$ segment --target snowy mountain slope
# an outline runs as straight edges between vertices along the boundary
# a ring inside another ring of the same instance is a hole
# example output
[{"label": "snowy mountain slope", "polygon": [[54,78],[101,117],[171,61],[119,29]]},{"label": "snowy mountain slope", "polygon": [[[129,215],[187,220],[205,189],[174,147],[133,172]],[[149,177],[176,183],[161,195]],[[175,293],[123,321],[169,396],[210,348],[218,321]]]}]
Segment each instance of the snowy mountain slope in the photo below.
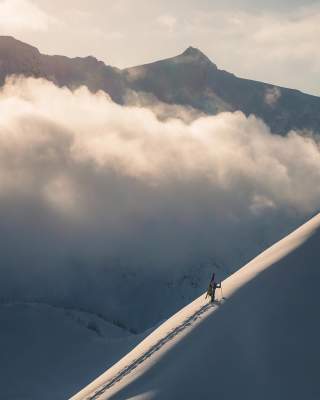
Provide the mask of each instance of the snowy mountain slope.
[{"label": "snowy mountain slope", "polygon": [[[320,325],[317,318],[320,302],[316,296],[320,279],[319,257],[320,227],[320,213],[297,230],[261,254],[223,282],[224,295],[229,299],[220,307],[203,308],[206,303],[203,295],[164,323],[131,352],[90,385],[75,396],[71,400],[98,399],[201,399],[210,396],[214,398],[233,399],[240,396],[247,399],[319,399],[320,389],[318,373]],[[177,334],[151,354],[153,348],[173,330],[182,325],[186,319],[202,309],[203,313]],[[116,376],[116,381],[110,385]]]},{"label": "snowy mountain slope", "polygon": [[[295,227],[318,206],[320,175],[318,141],[271,136],[268,128],[252,117],[247,119],[240,113],[220,116],[227,133],[212,120],[204,132],[202,123],[190,131],[188,125],[203,111],[210,114],[225,110],[243,109],[248,114],[267,110],[266,116],[280,128],[289,126],[318,127],[319,99],[296,92],[282,92],[275,105],[266,104],[265,97],[272,94],[273,86],[247,82],[220,71],[199,50],[191,49],[176,57],[129,71],[121,71],[105,65],[92,57],[70,59],[66,57],[41,55],[38,50],[8,37],[0,39],[0,84],[12,73],[49,79],[60,87],[65,85],[72,89],[85,85],[93,92],[103,88],[116,102],[128,104],[122,97],[129,89],[150,93],[135,95],[147,103],[142,108],[117,106],[102,95],[94,96],[83,89],[73,92],[35,79],[27,91],[25,79],[1,89],[1,139],[0,240],[1,244],[0,297],[24,303],[33,301],[89,311],[134,332],[141,332],[156,326],[201,294],[213,269],[223,279]],[[56,375],[61,395],[66,380],[72,394],[128,351],[121,345],[115,353],[99,347],[91,337],[100,339],[94,323],[89,326],[65,318],[64,311],[46,324],[48,316],[42,314],[31,324],[41,337],[25,337],[32,310],[15,313],[17,320],[2,324],[12,330],[24,320],[18,336],[8,334],[3,346],[10,358],[19,360],[16,343],[21,341],[23,350],[33,348],[26,358],[34,358],[37,368],[24,368],[20,371],[30,387],[39,387],[38,371],[46,371],[39,394],[46,392],[45,381],[51,387],[50,378]],[[63,349],[59,359],[67,358],[68,373],[61,377],[60,364],[34,356],[44,354],[48,346],[52,349]],[[1,374],[0,387],[11,389],[16,378],[15,368],[11,368],[11,375]],[[146,176],[131,168],[131,161],[146,159]],[[180,122],[169,121],[184,116],[188,121],[183,127],[182,141],[174,139]],[[108,153],[113,147],[113,131],[119,140],[120,159]],[[210,140],[219,132],[230,139],[217,145]],[[157,107],[164,120],[146,110],[147,105]],[[155,343],[156,349],[163,342],[173,338],[164,335]],[[175,328],[175,334],[188,325],[183,321]],[[196,138],[195,151],[186,144]],[[74,143],[79,143],[80,154],[74,154]],[[100,163],[100,149],[106,162]],[[189,105],[199,108],[200,112],[189,109]],[[157,98],[172,104],[158,103]],[[74,346],[80,351],[74,356]],[[58,335],[55,326],[62,330]]]},{"label": "snowy mountain slope", "polygon": [[0,305],[0,355],[1,385],[0,398],[14,400],[52,400],[64,400],[92,379],[130,349],[141,337],[135,337],[94,315],[73,310],[67,310],[43,304],[29,303],[9,303]]}]

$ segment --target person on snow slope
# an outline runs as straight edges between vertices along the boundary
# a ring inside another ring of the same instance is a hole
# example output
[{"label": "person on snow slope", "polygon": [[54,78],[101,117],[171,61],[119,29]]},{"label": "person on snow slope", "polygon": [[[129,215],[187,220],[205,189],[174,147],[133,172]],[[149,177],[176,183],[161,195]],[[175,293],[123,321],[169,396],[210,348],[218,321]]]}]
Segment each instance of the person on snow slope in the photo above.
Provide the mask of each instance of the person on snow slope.
[{"label": "person on snow slope", "polygon": [[206,297],[207,298],[208,296],[211,297],[211,302],[212,304],[215,300],[215,292],[217,288],[221,288],[221,283],[219,283],[215,282],[215,274],[213,273],[207,292]]}]

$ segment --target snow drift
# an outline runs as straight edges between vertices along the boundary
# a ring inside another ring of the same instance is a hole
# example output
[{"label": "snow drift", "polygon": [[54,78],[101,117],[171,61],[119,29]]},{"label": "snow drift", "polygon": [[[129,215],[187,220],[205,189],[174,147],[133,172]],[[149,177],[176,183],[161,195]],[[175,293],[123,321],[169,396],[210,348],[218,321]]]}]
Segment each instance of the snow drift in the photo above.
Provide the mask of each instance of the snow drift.
[{"label": "snow drift", "polygon": [[101,399],[121,400],[130,399],[194,399],[215,398],[232,399],[236,398],[255,399],[300,399],[317,400],[320,395],[320,385],[318,376],[320,324],[317,317],[320,304],[317,294],[320,278],[319,258],[320,228],[320,213],[303,226],[264,252],[223,282],[224,293],[228,300],[219,307],[210,309],[190,327],[186,326],[184,333],[177,335],[132,370],[130,374],[123,374],[111,388],[106,390],[106,386],[113,377],[141,357],[162,337],[204,305],[205,299],[201,297],[168,320],[118,363],[72,399],[76,400]]}]

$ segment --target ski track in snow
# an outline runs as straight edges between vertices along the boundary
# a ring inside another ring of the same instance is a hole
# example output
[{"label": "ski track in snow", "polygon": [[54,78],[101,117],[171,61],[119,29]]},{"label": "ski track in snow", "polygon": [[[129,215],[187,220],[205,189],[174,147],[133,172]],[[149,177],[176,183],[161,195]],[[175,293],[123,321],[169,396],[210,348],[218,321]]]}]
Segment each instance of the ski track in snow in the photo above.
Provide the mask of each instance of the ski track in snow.
[{"label": "ski track in snow", "polygon": [[210,303],[203,306],[179,325],[171,331],[165,336],[152,346],[143,354],[138,358],[118,372],[113,378],[99,388],[95,393],[88,396],[85,400],[97,400],[102,395],[109,389],[119,382],[128,375],[140,365],[149,358],[156,352],[161,349],[164,345],[170,341],[200,318],[203,314],[209,310],[212,306],[216,307],[221,303],[216,301],[213,305]]}]

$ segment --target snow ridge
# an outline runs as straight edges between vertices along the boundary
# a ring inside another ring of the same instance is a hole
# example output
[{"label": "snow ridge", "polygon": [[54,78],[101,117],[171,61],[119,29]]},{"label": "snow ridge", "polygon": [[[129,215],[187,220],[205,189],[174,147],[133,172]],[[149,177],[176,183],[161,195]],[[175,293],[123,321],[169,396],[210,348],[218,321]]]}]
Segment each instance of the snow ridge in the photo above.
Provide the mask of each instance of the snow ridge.
[{"label": "snow ridge", "polygon": [[210,303],[203,306],[177,326],[152,346],[138,358],[118,372],[115,376],[96,391],[93,395],[89,395],[85,400],[96,400],[109,389],[129,374],[146,360],[151,357],[154,353],[160,350],[164,345],[170,341],[195,322],[205,313],[213,306],[216,307],[222,302],[215,302],[213,305]]},{"label": "snow ridge", "polygon": [[[269,323],[268,317],[277,319],[279,315],[279,296],[274,296],[274,301],[269,291],[262,291],[258,297],[257,293],[266,286],[260,282],[266,281],[270,290],[278,289],[278,279],[287,284],[287,269],[292,275],[292,283],[296,285],[297,291],[301,284],[301,279],[314,279],[308,282],[313,283],[315,288],[319,273],[315,260],[320,234],[320,213],[305,224],[263,252],[223,282],[224,294],[228,299],[251,281],[249,289],[250,299],[246,297],[247,291],[242,292],[244,305],[249,304],[256,295],[263,307],[269,303],[267,318],[261,316],[260,307],[239,308],[235,302],[230,302],[224,309],[225,313],[220,313],[225,324],[216,335],[224,335],[223,329],[227,329],[231,334],[235,357],[235,361],[243,359],[242,342],[234,339],[238,336],[229,329],[231,323],[238,327],[239,310],[250,317],[254,316],[253,322],[258,326]],[[114,389],[118,394],[132,379],[139,376],[138,392],[147,393],[151,383],[143,380],[142,376],[157,364],[152,365],[149,358],[154,355],[153,361],[167,352],[171,354],[177,352],[181,365],[185,367],[184,359],[192,360],[193,354],[192,348],[188,347],[178,351],[172,344],[187,335],[198,324],[195,320],[207,321],[199,331],[203,338],[199,341],[196,335],[191,335],[196,342],[195,346],[199,346],[200,351],[207,352],[208,347],[200,344],[213,340],[211,332],[209,315],[220,307],[212,307],[208,304],[203,304],[204,296],[202,295],[170,318],[156,329],[133,350],[116,364],[72,398],[72,400],[94,400],[107,399],[109,393],[114,395]],[[189,389],[182,385],[173,388],[166,384],[166,378],[152,376],[154,380],[152,384],[161,387],[161,393],[172,390],[172,399],[184,398]],[[281,328],[285,332],[288,328],[287,319],[293,326],[296,322],[296,316],[293,312],[288,314],[284,314],[285,318]],[[252,399],[257,398],[256,393],[260,393],[259,382],[253,387],[239,385],[243,391],[252,393]],[[296,299],[296,291],[285,286],[290,302]],[[243,373],[251,375],[256,373],[252,366],[256,365],[249,362]],[[204,378],[202,392],[205,395],[212,392],[212,386],[207,386]],[[272,344],[266,334],[262,339],[262,344],[271,349]],[[283,338],[283,346],[292,353],[286,334]],[[267,377],[271,382],[279,384],[278,378],[271,373]],[[193,366],[192,373],[203,379],[200,370]],[[309,313],[304,313],[306,323],[313,323]],[[274,364],[279,360],[271,358],[270,371],[274,371]],[[285,365],[291,365],[290,356],[283,359]],[[180,389],[184,397],[177,397],[175,391]],[[289,390],[291,385],[283,386],[280,381],[279,390],[284,387]],[[274,275],[275,271],[271,271],[278,264],[278,275]],[[132,397],[130,389],[126,391],[127,398]],[[246,338],[248,334],[245,326],[242,333]],[[182,381],[186,378],[177,372],[177,376]],[[218,370],[220,378],[224,379],[223,371]],[[308,355],[301,358],[305,364],[308,359]],[[301,330],[296,333],[298,340],[302,334]],[[255,344],[249,346],[250,350],[255,350]],[[269,268],[270,274],[261,274]],[[234,398],[232,389],[228,398]],[[314,349],[309,349],[310,355],[314,354]],[[298,384],[297,389],[301,389],[304,385]],[[307,262],[308,267],[300,268]],[[233,379],[239,383],[237,375]],[[307,303],[310,307],[310,295]],[[242,369],[240,361],[238,369]],[[184,372],[191,374],[183,368]],[[218,387],[217,392],[221,394]],[[110,392],[106,393],[109,388]]]}]

